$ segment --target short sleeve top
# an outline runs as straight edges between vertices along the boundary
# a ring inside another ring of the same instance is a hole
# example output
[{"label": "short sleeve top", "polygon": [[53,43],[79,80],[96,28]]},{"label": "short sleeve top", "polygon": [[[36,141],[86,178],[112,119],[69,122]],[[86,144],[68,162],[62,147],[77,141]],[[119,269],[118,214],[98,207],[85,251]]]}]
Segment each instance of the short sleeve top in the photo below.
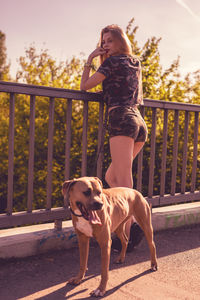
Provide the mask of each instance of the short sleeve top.
[{"label": "short sleeve top", "polygon": [[111,56],[106,59],[98,69],[97,72],[102,73],[106,77],[103,82],[103,91],[104,101],[107,103],[108,107],[119,106],[133,106],[137,104],[143,104],[142,83],[141,69],[141,65],[139,59],[128,55],[122,54],[115,56]]}]

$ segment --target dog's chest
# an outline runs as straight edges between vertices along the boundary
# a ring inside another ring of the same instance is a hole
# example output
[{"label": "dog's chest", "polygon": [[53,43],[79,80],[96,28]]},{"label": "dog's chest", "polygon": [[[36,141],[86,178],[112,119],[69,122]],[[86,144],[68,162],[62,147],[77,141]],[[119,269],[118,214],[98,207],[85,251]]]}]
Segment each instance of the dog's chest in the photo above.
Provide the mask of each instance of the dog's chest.
[{"label": "dog's chest", "polygon": [[[93,237],[93,230],[91,224],[90,225],[89,221],[85,220],[83,217],[79,217],[78,220],[75,225],[76,229],[77,229],[83,233],[87,236],[89,237]],[[81,212],[78,210],[74,212],[78,214]]]}]

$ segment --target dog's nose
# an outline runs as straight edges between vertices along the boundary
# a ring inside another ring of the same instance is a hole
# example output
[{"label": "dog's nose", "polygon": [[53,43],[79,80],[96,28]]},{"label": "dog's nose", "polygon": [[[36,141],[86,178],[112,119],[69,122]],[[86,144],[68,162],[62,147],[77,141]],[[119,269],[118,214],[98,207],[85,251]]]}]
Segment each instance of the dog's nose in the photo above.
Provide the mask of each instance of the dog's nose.
[{"label": "dog's nose", "polygon": [[103,204],[99,202],[95,201],[95,203],[94,201],[92,205],[91,203],[91,210],[100,210],[102,208]]}]

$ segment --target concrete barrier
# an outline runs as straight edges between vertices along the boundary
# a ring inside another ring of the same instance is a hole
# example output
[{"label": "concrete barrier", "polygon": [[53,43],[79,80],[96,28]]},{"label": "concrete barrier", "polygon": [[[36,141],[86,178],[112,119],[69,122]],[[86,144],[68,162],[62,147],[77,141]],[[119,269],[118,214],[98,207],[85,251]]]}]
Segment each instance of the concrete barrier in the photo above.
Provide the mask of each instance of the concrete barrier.
[{"label": "concrete barrier", "polygon": [[154,231],[165,230],[171,228],[181,227],[200,223],[200,202],[193,202],[195,203],[179,204],[170,206],[155,208],[153,209],[152,220]]},{"label": "concrete barrier", "polygon": [[[77,240],[71,220],[63,222],[61,230],[54,228],[54,223],[21,227],[12,229],[0,230],[0,259],[6,259],[14,257],[23,257],[35,255],[46,252],[50,250],[69,249],[77,246]],[[193,202],[195,203],[181,204],[171,206],[156,208],[152,209],[152,220],[154,232],[171,228],[176,228],[182,226],[186,226],[200,223],[200,202]]]}]

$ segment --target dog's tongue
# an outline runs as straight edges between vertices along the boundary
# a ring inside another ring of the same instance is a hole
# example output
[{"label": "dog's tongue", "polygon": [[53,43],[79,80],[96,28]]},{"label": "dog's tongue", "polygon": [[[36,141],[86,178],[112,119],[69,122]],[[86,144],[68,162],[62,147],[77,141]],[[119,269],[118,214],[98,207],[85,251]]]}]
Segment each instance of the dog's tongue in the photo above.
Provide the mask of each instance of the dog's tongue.
[{"label": "dog's tongue", "polygon": [[96,211],[90,211],[89,214],[89,220],[91,224],[97,224],[101,225],[102,224],[100,219]]}]

